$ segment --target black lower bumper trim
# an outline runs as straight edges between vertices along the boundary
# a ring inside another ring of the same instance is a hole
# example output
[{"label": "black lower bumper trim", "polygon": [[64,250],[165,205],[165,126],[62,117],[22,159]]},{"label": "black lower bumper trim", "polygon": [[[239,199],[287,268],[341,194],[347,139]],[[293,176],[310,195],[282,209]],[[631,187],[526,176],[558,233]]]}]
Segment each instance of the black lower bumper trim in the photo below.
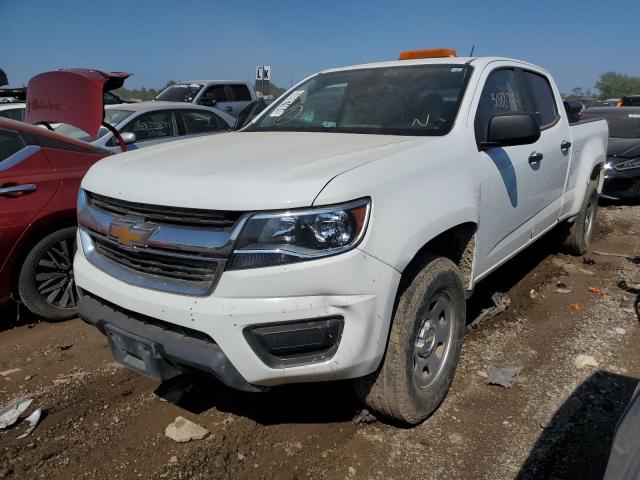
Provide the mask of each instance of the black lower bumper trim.
[{"label": "black lower bumper trim", "polygon": [[87,323],[96,327],[107,336],[116,359],[130,368],[158,380],[166,380],[190,369],[196,369],[210,373],[227,386],[235,389],[252,392],[262,391],[268,389],[248,383],[231,363],[221,349],[212,339],[201,332],[191,334],[191,329],[178,328],[174,325],[141,315],[118,307],[85,291],[79,301],[79,316]]}]

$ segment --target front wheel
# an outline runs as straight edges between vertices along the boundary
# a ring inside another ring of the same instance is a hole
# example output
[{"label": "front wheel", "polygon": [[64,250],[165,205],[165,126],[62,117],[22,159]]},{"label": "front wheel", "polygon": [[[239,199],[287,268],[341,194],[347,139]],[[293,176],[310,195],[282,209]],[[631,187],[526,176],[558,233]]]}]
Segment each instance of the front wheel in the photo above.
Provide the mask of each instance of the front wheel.
[{"label": "front wheel", "polygon": [[18,281],[18,290],[20,298],[26,307],[33,313],[45,319],[54,321],[68,319],[74,317],[77,312],[77,294],[75,287],[73,272],[73,258],[76,248],[76,227],[68,227],[56,231],[41,239],[32,249],[23,262]]},{"label": "front wheel", "polygon": [[462,279],[456,265],[446,258],[432,256],[424,259],[413,275],[409,274],[401,287],[391,329],[386,353],[382,364],[376,372],[355,381],[356,394],[373,410],[405,424],[414,425],[420,423],[436,410],[445,397],[451,385],[460,354],[466,321],[466,303]]}]

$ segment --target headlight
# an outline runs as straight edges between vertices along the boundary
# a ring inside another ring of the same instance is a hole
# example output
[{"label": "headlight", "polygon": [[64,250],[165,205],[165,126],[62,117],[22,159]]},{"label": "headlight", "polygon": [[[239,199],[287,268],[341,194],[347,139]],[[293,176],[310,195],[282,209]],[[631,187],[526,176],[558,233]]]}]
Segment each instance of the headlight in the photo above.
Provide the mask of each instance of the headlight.
[{"label": "headlight", "polygon": [[368,219],[370,199],[361,199],[349,203],[326,207],[270,213],[258,213],[249,218],[238,238],[234,252],[227,266],[227,270],[233,270],[273,266],[299,262],[334,255],[355,248],[363,237]]}]

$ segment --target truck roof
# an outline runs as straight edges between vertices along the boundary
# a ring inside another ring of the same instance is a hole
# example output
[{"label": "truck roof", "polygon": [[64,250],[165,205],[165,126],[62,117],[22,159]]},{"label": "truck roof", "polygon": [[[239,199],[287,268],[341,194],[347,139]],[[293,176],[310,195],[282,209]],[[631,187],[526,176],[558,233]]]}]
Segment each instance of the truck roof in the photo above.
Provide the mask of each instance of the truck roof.
[{"label": "truck roof", "polygon": [[547,72],[542,68],[536,65],[520,60],[504,57],[442,57],[438,58],[429,58],[405,60],[400,60],[384,61],[336,68],[326,69],[320,73],[343,71],[357,69],[390,67],[412,65],[427,65],[432,64],[461,65],[468,64],[479,67],[482,67],[490,63],[498,61],[504,61],[518,64],[523,66],[527,66]]}]

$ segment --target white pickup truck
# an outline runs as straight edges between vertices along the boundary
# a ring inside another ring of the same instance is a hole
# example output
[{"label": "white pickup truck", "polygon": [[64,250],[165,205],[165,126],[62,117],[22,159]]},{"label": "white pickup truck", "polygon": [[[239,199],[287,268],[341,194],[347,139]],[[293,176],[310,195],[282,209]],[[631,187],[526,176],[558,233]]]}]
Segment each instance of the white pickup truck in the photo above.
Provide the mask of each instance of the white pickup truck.
[{"label": "white pickup truck", "polygon": [[554,81],[544,69],[521,61],[501,58],[458,58],[447,52],[403,52],[401,60],[327,70],[305,79],[282,96],[241,131],[152,147],[106,158],[94,165],[83,180],[78,203],[79,234],[74,270],[80,297],[80,317],[106,334],[115,357],[130,368],[160,380],[193,369],[209,372],[231,387],[251,391],[294,382],[354,379],[357,393],[371,409],[410,425],[420,422],[437,408],[451,385],[462,344],[466,318],[466,300],[480,280],[552,228],[560,226],[568,248],[577,255],[585,252],[592,237],[607,145],[607,124],[602,120],[570,125]]}]

